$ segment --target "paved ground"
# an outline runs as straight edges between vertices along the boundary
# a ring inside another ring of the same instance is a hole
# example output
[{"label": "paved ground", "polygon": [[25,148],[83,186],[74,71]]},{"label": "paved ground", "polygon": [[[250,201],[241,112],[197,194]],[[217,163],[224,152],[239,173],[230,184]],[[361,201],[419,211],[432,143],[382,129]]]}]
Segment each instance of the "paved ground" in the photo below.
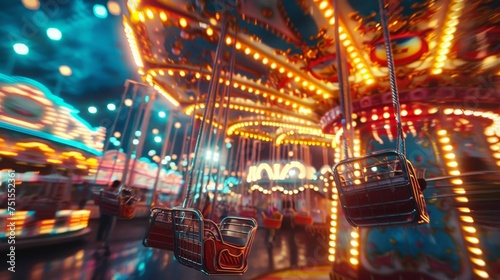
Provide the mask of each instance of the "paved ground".
[{"label": "paved ground", "polygon": [[[93,230],[84,240],[75,242],[60,244],[37,248],[17,250],[16,255],[16,273],[6,271],[7,265],[4,261],[0,269],[0,279],[23,279],[79,280],[94,279],[198,279],[224,280],[244,279],[328,279],[328,264],[327,260],[328,252],[326,234],[320,234],[300,227],[293,230],[279,230],[271,247],[268,243],[268,233],[266,229],[259,228],[249,259],[249,270],[242,276],[207,276],[200,272],[181,265],[175,261],[172,252],[142,247],[142,240],[148,222],[146,219],[120,220],[117,224],[112,237],[110,257],[94,257],[95,239],[97,224],[97,220],[92,220],[90,226]],[[5,256],[7,252],[0,252]],[[292,271],[286,270],[293,267]]]}]

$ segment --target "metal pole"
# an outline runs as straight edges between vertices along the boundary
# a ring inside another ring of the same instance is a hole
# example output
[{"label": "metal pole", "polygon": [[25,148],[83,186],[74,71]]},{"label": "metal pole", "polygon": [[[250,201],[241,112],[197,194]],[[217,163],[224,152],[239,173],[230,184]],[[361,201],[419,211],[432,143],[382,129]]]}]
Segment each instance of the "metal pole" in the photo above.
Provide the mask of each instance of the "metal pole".
[{"label": "metal pole", "polygon": [[188,198],[193,181],[193,173],[196,168],[196,165],[201,142],[204,140],[205,132],[204,128],[206,119],[207,111],[209,110],[208,106],[210,98],[214,91],[218,82],[218,75],[221,73],[218,73],[218,64],[221,59],[223,53],[221,50],[224,46],[224,42],[227,25],[227,16],[224,16],[222,27],[214,62],[216,67],[213,67],[212,76],[209,88],[209,93],[207,97],[205,108],[204,116],[201,125],[200,130],[198,134],[195,147],[194,156],[192,163],[191,168],[188,173],[187,190],[186,196],[183,203],[184,208],[187,206]]},{"label": "metal pole", "polygon": [[342,121],[343,127],[344,149],[345,157],[349,159],[349,151],[352,151],[352,143],[353,139],[352,128],[352,114],[348,81],[345,70],[345,65],[343,59],[342,49],[340,45],[341,40],[340,39],[339,29],[340,27],[339,6],[337,0],[333,0],[335,22],[334,26],[335,34],[335,43],[337,62],[337,72],[339,83],[339,95],[342,111],[344,115]]},{"label": "metal pole", "polygon": [[132,185],[132,183],[135,179],[135,171],[138,159],[141,157],[148,128],[151,117],[152,108],[152,104],[153,104],[156,98],[156,94],[154,90],[153,90],[147,103],[143,120],[140,125],[140,130],[141,134],[138,138],[139,143],[136,149],[136,158],[135,158],[130,171],[130,175],[127,186],[128,185]]},{"label": "metal pole", "polygon": [[[125,87],[117,113],[115,117],[115,119],[111,128],[111,132],[109,133],[113,133],[116,127],[117,122],[120,114],[123,108],[123,104],[129,88],[130,82],[127,80],[125,83]],[[104,158],[104,153],[108,150],[110,141],[108,140],[107,140],[103,149],[103,154],[99,161],[99,162],[93,184],[94,183],[95,184],[97,180],[101,165],[102,165]],[[113,169],[111,174],[113,173],[115,164],[116,164],[116,160],[115,160],[113,165]],[[130,116],[130,114],[129,113],[127,120],[127,122]],[[122,142],[121,140],[120,143]]]},{"label": "metal pole", "polygon": [[[132,141],[129,141],[127,149],[127,152],[121,182],[124,184],[127,180],[129,167],[132,151],[136,149],[132,149],[133,144]],[[142,94],[140,95],[141,101],[140,106],[135,118],[133,127],[132,128],[131,132],[131,136],[135,134],[139,125],[141,117],[145,108],[146,103],[144,101],[144,95]],[[129,137],[132,138],[134,137]]]},{"label": "metal pole", "polygon": [[161,152],[160,160],[158,163],[158,168],[155,180],[153,187],[152,197],[150,205],[150,207],[153,207],[155,203],[155,199],[158,186],[160,178],[161,171],[163,167],[163,163],[162,162],[166,154],[166,153],[168,142],[167,140],[171,132],[171,130],[173,122],[173,117],[170,116],[170,117],[165,127],[165,132],[163,140],[164,141]]}]

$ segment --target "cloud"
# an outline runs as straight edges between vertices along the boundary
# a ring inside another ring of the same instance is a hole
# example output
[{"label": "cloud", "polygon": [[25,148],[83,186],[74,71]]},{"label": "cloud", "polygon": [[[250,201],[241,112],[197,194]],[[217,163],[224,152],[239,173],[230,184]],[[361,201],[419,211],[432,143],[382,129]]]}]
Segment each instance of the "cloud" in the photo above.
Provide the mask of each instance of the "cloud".
[{"label": "cloud", "polygon": [[[30,48],[30,53],[25,57],[16,59],[16,71],[40,82],[52,89],[59,75],[59,66],[68,65],[72,70],[72,76],[64,78],[63,92],[77,96],[98,96],[103,89],[116,87],[122,85],[127,78],[131,78],[133,69],[128,58],[128,46],[124,45],[121,17],[110,16],[105,19],[96,18],[93,13],[91,3],[87,3],[81,0],[70,1],[66,0],[50,0],[42,3],[40,9],[36,11],[26,9],[19,3],[6,5],[2,17],[3,24],[0,28],[0,32],[7,34],[8,40],[3,40],[0,44],[2,48],[11,48],[14,40],[26,43]],[[46,37],[45,30],[50,27],[57,27],[61,32],[63,38],[59,41],[52,41]]]}]

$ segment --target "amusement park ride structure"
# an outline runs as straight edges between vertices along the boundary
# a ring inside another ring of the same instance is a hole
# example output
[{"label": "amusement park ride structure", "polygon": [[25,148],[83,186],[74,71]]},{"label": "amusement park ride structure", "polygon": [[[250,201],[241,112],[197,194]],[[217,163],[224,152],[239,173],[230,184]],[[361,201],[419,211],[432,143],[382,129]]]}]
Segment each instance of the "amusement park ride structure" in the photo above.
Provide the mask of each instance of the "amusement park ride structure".
[{"label": "amusement park ride structure", "polygon": [[[142,1],[127,1],[129,15],[123,19],[124,28],[139,74],[173,106],[203,123],[209,122],[214,129],[225,131],[227,137],[238,137],[265,143],[271,146],[290,145],[331,148],[334,152],[336,167],[331,171],[336,178],[336,187],[331,187],[330,248],[333,278],[380,279],[454,277],[461,279],[498,277],[498,251],[488,250],[486,236],[498,233],[498,224],[493,221],[486,227],[481,223],[499,211],[494,198],[488,199],[484,196],[498,196],[497,186],[492,180],[488,183],[465,179],[470,174],[466,164],[470,158],[483,160],[481,172],[493,172],[493,177],[498,176],[500,126],[498,84],[498,6],[492,1],[385,1],[381,10],[377,2],[340,0],[336,1]],[[414,207],[407,208],[395,202],[389,212],[418,213],[401,220],[383,219],[374,221],[374,217],[387,214],[387,197],[407,197]],[[450,258],[430,248],[439,239],[462,258]],[[224,111],[223,118],[205,115],[208,109]],[[350,185],[367,191],[363,193],[349,193]],[[413,247],[417,241],[417,251],[407,252],[402,247]],[[426,189],[416,180],[428,177]],[[451,204],[453,216],[443,215]],[[393,226],[397,222],[424,224]],[[477,207],[484,199],[488,200],[486,208]],[[210,102],[214,89],[220,97]],[[370,228],[354,228],[350,225],[370,225]],[[381,173],[389,184],[381,184]],[[396,147],[396,152],[380,152]],[[417,261],[408,264],[410,256]],[[406,186],[399,190],[395,183]],[[412,231],[411,237],[401,232]],[[342,142],[350,148],[342,150]],[[352,202],[357,208],[349,208]]]},{"label": "amusement park ride structure", "polygon": [[[500,9],[495,1],[429,0],[416,1],[402,0],[371,1],[341,0],[254,1],[128,0],[123,21],[124,32],[138,73],[147,87],[169,103],[169,107],[192,118],[193,137],[187,145],[188,163],[182,206],[167,208],[153,207],[144,246],[172,251],[180,263],[208,274],[243,274],[247,268],[247,260],[259,223],[257,210],[228,217],[217,223],[211,220],[214,212],[205,213],[202,206],[209,182],[214,184],[216,197],[220,178],[205,177],[207,172],[235,171],[241,183],[241,195],[246,195],[245,183],[252,184],[247,191],[258,190],[271,200],[282,196],[296,201],[299,193],[311,184],[288,184],[287,193],[272,180],[266,185],[258,183],[266,172],[268,180],[275,174],[315,163],[310,157],[314,149],[333,154],[334,159],[321,174],[327,196],[329,260],[332,264],[331,279],[500,279],[499,168],[500,164],[499,23]],[[0,77],[1,126],[9,130],[24,126],[20,133],[62,144],[60,151],[41,142],[13,143],[1,133],[2,156],[13,158],[34,147],[47,157],[43,163],[62,164],[73,170],[96,170],[94,181],[119,173],[127,184],[133,181],[133,171],[145,166],[149,174],[135,179],[154,178],[154,193],[165,174],[159,166],[153,172],[147,162],[131,160],[131,150],[127,149],[118,169],[119,152],[104,154],[99,165],[96,157],[102,150],[103,131],[91,129],[69,117],[57,123],[56,112],[71,116],[70,108],[63,106],[45,106],[53,101],[37,95],[42,87],[30,88],[28,81]],[[259,147],[259,155],[242,153],[234,163],[238,170],[222,170],[221,163],[210,160],[227,139],[237,142],[239,147]],[[89,212],[62,212],[55,215],[69,215],[67,230],[79,230],[87,225]],[[279,229],[284,216],[270,217],[262,211],[264,228]],[[37,103],[25,112],[16,107],[16,96]],[[41,222],[35,233],[53,233],[55,218],[46,225]],[[287,159],[284,149],[301,149],[290,162],[280,164],[279,160]],[[22,115],[22,123],[2,113],[8,112]],[[29,123],[43,109],[48,110],[38,122]],[[140,114],[146,114],[151,103],[141,105]],[[20,213],[31,223],[34,214]],[[138,120],[133,126],[134,133],[140,124]],[[29,89],[35,94],[27,99]],[[172,128],[172,118],[165,126]],[[270,152],[264,160],[264,149]]]}]

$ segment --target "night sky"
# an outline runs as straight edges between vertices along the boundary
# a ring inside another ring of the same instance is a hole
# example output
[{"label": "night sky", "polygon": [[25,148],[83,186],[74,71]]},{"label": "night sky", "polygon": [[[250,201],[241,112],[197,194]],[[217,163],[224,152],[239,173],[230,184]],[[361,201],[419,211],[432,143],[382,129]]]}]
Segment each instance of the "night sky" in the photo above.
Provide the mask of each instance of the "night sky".
[{"label": "night sky", "polygon": [[[95,4],[107,5],[108,1],[88,0],[42,0],[38,9],[34,10],[26,8],[20,0],[2,0],[0,34],[0,69],[2,73],[30,78],[43,84],[66,102],[80,111],[80,116],[94,126],[105,126],[109,134],[115,117],[119,114],[117,130],[122,131],[126,112],[108,111],[106,105],[112,103],[118,107],[125,90],[124,83],[128,79],[140,82],[124,34],[121,15],[108,14],[106,18],[97,18],[93,10]],[[159,98],[153,105],[152,119],[149,132],[154,128],[159,128],[159,135],[163,135],[165,124],[170,115],[167,103]],[[161,144],[154,142],[154,136],[150,132],[145,143],[144,154],[153,149],[160,153]],[[25,43],[29,48],[29,53],[23,56],[16,54],[13,48],[14,43]],[[57,41],[51,40],[47,34],[47,28],[58,28],[63,36]],[[71,76],[62,76],[58,70],[61,65],[68,65],[72,71]],[[182,126],[176,139],[180,147],[184,125]],[[98,112],[91,115],[88,111],[88,106],[95,106]],[[166,111],[166,118],[157,117],[160,111]],[[185,122],[189,121],[189,117],[181,117],[180,121]],[[131,88],[126,94],[131,96]],[[135,103],[136,109],[138,104],[138,98]]]}]

